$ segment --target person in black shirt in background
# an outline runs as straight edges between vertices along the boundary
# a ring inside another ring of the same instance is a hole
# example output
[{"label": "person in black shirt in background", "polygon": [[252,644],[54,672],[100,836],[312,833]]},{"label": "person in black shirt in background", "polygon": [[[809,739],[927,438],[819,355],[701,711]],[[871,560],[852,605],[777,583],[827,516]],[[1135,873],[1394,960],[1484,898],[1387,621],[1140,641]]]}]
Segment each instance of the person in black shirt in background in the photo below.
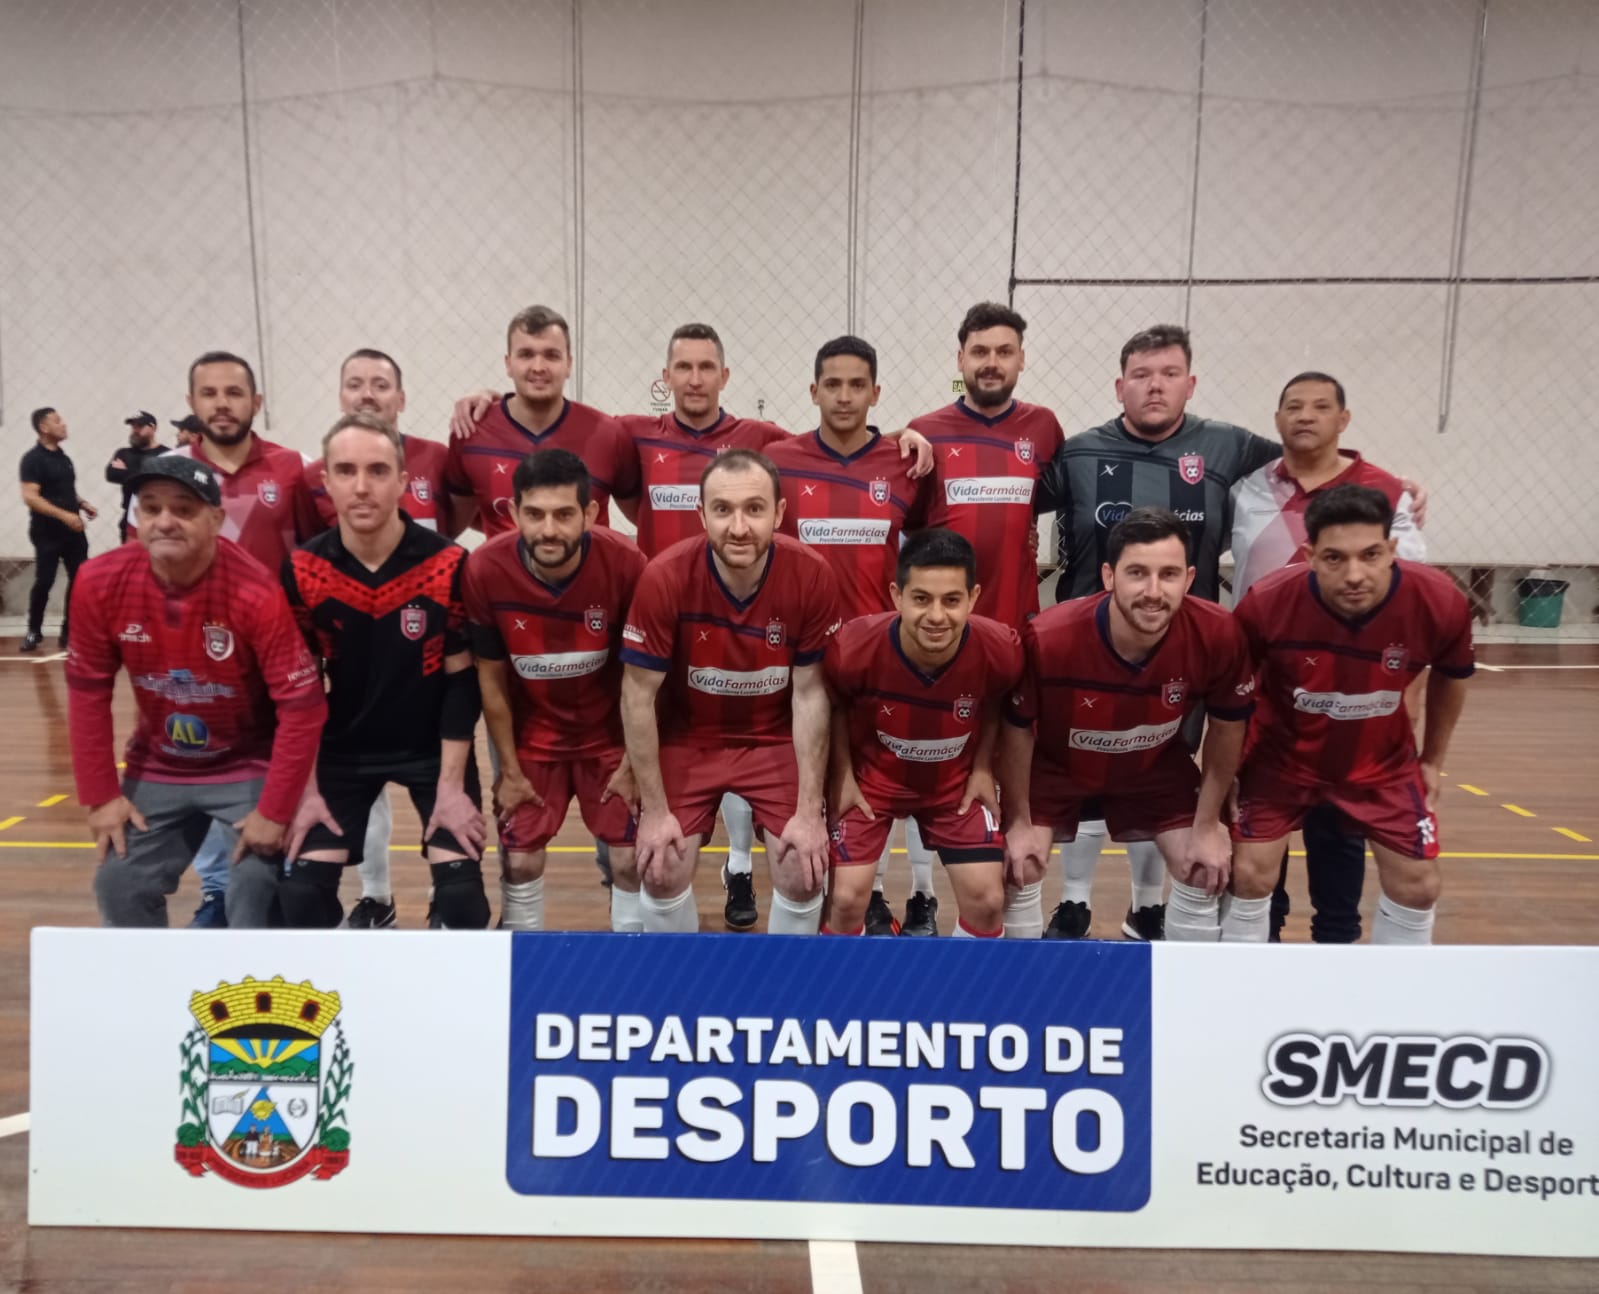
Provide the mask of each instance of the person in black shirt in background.
[{"label": "person in black shirt in background", "polygon": [[[36,408],[30,417],[39,441],[21,457],[19,472],[23,502],[30,512],[29,537],[35,551],[35,576],[30,594],[27,632],[19,648],[23,652],[35,652],[41,644],[44,611],[55,580],[58,565],[64,565],[67,573],[67,605],[78,569],[88,555],[84,518],[93,519],[98,511],[77,493],[73,463],[60,446],[68,434],[67,424],[53,407]],[[64,650],[68,644],[68,612],[64,605],[59,645]]]},{"label": "person in black shirt in background", "polygon": [[119,523],[122,541],[126,542],[134,536],[134,528],[128,521],[133,490],[128,483],[130,478],[138,474],[148,459],[168,452],[168,447],[157,444],[158,419],[146,410],[124,420],[130,428],[129,446],[116,452],[105,469],[105,478],[108,482],[122,486],[121,510]]}]

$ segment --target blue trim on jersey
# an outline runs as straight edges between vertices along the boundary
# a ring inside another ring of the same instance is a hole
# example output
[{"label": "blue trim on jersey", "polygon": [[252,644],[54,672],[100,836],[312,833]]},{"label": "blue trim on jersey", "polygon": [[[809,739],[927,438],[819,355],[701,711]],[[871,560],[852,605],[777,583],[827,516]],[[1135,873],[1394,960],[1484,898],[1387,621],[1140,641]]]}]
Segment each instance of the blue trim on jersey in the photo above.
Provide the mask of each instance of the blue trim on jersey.
[{"label": "blue trim on jersey", "polygon": [[1114,660],[1131,672],[1136,674],[1144,672],[1158,653],[1169,635],[1169,630],[1141,662],[1132,662],[1121,656],[1113,644],[1108,623],[1111,598],[1107,593],[1095,611],[1095,623],[1105,649]]},{"label": "blue trim on jersey", "polygon": [[501,401],[502,412],[511,425],[537,445],[545,438],[554,433],[563,423],[571,408],[571,402],[563,396],[561,412],[551,425],[540,433],[535,433],[517,420],[511,413],[509,406],[511,396],[502,396]]},{"label": "blue trim on jersey", "polygon": [[891,648],[905,666],[919,682],[928,687],[935,685],[960,656],[969,639],[971,631],[969,623],[963,627],[961,638],[949,659],[932,674],[928,674],[912,662],[903,650],[899,635],[899,628],[902,617],[896,615],[887,627]]},{"label": "blue trim on jersey", "polygon": [[534,605],[522,602],[494,600],[489,603],[491,611],[512,614],[525,613],[555,620],[577,622],[585,620],[585,613],[563,610],[555,607]]},{"label": "blue trim on jersey", "polygon": [[1389,589],[1382,599],[1369,611],[1357,617],[1351,618],[1341,615],[1323,600],[1314,569],[1308,572],[1307,577],[1311,595],[1315,603],[1341,624],[1353,630],[1362,629],[1383,610],[1398,592],[1401,584],[1401,566],[1396,562],[1392,568],[1392,576]]},{"label": "blue trim on jersey", "polygon": [[719,451],[715,447],[696,444],[683,444],[679,442],[656,437],[642,436],[637,438],[636,444],[643,447],[669,450],[676,453],[697,455],[707,458],[714,458]]},{"label": "blue trim on jersey", "polygon": [[741,600],[730,591],[722,579],[715,563],[714,551],[708,542],[705,550],[707,567],[713,580],[726,599],[741,612],[747,610],[758,597],[773,568],[778,547],[775,542],[769,548],[766,555],[766,566],[755,589],[747,599]]},{"label": "blue trim on jersey", "polygon": [[801,653],[796,652],[793,661],[794,667],[807,667],[820,663],[824,658],[826,649],[817,651]]},{"label": "blue trim on jersey", "polygon": [[758,638],[765,642],[766,630],[762,627],[738,623],[722,617],[707,613],[695,613],[683,612],[677,617],[681,623],[698,623],[709,624],[743,636]]},{"label": "blue trim on jersey", "polygon": [[870,437],[867,443],[860,449],[851,454],[846,455],[832,448],[822,439],[820,427],[810,433],[817,447],[826,455],[841,464],[850,465],[873,450],[880,442],[882,438],[880,431],[876,426],[868,425]]},{"label": "blue trim on jersey", "polygon": [[661,673],[668,672],[672,666],[669,658],[654,656],[631,647],[623,646],[619,652],[619,658],[623,663]]},{"label": "blue trim on jersey", "polygon": [[581,574],[588,559],[591,547],[591,533],[585,532],[581,539],[581,555],[577,565],[571,574],[563,581],[552,581],[539,576],[535,570],[524,540],[519,533],[516,543],[516,548],[523,570],[529,577],[558,599],[563,596]]},{"label": "blue trim on jersey", "polygon": [[865,688],[856,694],[856,699],[861,700],[871,698],[897,702],[923,709],[942,711],[949,709],[949,702],[944,700],[931,700],[924,696],[920,697],[880,688]]},{"label": "blue trim on jersey", "polygon": [[1247,720],[1253,713],[1255,708],[1254,703],[1251,702],[1242,707],[1234,708],[1227,708],[1207,707],[1207,713],[1210,717],[1224,721],[1240,721]]},{"label": "blue trim on jersey", "polygon": [[[942,433],[935,431],[930,434],[924,433],[933,445],[952,442],[962,445],[982,445],[1008,452],[1014,454],[1016,442],[975,435],[963,435],[956,432]],[[1036,468],[1035,462],[1023,465]]]},{"label": "blue trim on jersey", "polygon": [[715,432],[729,417],[719,405],[718,410],[718,416],[715,422],[703,430],[698,430],[688,426],[678,416],[674,409],[672,416],[673,421],[681,432],[697,439]]},{"label": "blue trim on jersey", "polygon": [[1163,686],[1109,683],[1099,680],[1082,678],[1071,676],[1038,676],[1036,682],[1038,686],[1069,687],[1081,690],[1106,692],[1120,695],[1139,696],[1156,695],[1163,691]]},{"label": "blue trim on jersey", "polygon": [[[1381,662],[1382,654],[1378,651],[1333,643],[1324,640],[1309,639],[1305,640],[1285,640],[1266,644],[1267,651],[1323,651],[1371,663]],[[1426,663],[1407,660],[1403,669],[1412,674],[1418,674],[1427,667]]]},{"label": "blue trim on jersey", "polygon": [[1035,720],[1028,718],[1024,718],[1012,712],[1007,706],[1001,715],[1005,721],[1015,727],[1022,730],[1029,730],[1033,727]]},{"label": "blue trim on jersey", "polygon": [[968,405],[963,395],[954,402],[954,408],[969,418],[987,427],[992,428],[1012,415],[1018,409],[1018,402],[1013,398],[1004,412],[991,418],[977,412]]},{"label": "blue trim on jersey", "polygon": [[[779,471],[783,481],[798,480],[808,480],[843,486],[869,495],[870,482],[826,471],[784,468]],[[884,506],[892,505],[903,513],[909,512],[909,503],[891,491],[889,496],[884,502]]]},{"label": "blue trim on jersey", "polygon": [[1473,676],[1476,669],[1474,664],[1463,669],[1451,668],[1435,664],[1430,668],[1446,677],[1457,679],[1465,679]]}]

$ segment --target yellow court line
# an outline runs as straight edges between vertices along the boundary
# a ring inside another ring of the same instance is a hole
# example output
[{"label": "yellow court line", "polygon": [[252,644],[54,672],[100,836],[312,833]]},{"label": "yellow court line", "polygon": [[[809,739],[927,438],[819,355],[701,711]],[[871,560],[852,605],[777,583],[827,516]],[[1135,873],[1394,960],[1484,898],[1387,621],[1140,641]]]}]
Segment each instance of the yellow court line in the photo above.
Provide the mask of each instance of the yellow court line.
[{"label": "yellow court line", "polygon": [[1460,789],[1477,796],[1487,796],[1488,792],[1483,789],[1473,785],[1462,783],[1458,783]]},{"label": "yellow court line", "polygon": [[13,816],[0,821],[0,830],[8,829],[25,819],[21,816]]},{"label": "yellow court line", "polygon": [[65,794],[57,794],[40,801],[36,807],[45,808],[49,808],[64,801],[69,797]]},{"label": "yellow court line", "polygon": [[1554,831],[1572,840],[1584,843],[1592,843],[1592,838],[1573,830],[1561,827],[1554,827]]},{"label": "yellow court line", "polygon": [[1515,804],[1506,803],[1501,805],[1501,807],[1519,816],[1528,818],[1537,817],[1535,813]]}]

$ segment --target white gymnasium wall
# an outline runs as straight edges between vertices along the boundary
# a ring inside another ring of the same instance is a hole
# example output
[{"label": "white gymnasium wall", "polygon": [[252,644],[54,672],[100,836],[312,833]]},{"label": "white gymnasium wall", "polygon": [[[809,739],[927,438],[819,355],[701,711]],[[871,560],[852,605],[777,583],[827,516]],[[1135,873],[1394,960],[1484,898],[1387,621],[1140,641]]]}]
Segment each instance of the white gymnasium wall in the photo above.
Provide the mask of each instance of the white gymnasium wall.
[{"label": "white gymnasium wall", "polygon": [[[336,362],[357,344],[391,349],[406,367],[410,431],[440,435],[454,394],[500,378],[504,320],[534,300],[562,307],[577,326],[582,398],[615,410],[644,410],[670,327],[697,317],[723,329],[734,374],[730,407],[808,426],[810,358],[819,342],[852,326],[882,350],[883,423],[895,424],[950,397],[956,321],[974,299],[1007,295],[1015,218],[1016,303],[1032,322],[1024,395],[1054,405],[1069,431],[1110,416],[1119,343],[1148,322],[1188,319],[1196,336],[1197,408],[1266,432],[1282,378],[1307,366],[1343,375],[1356,413],[1350,442],[1433,489],[1429,540],[1439,560],[1553,565],[1599,562],[1599,514],[1586,497],[1599,465],[1582,394],[1599,339],[1599,284],[1509,282],[1462,287],[1452,380],[1442,385],[1449,290],[1442,282],[1355,284],[1357,278],[1446,279],[1479,13],[1477,0],[1122,0],[1028,0],[1019,202],[1015,195],[1018,0],[745,0],[146,0],[0,0],[0,433],[20,455],[35,404],[60,406],[87,492],[110,501],[99,474],[135,408],[180,415],[187,361],[206,347],[236,348],[262,364],[270,435],[309,450],[333,415]],[[1599,7],[1581,0],[1490,0],[1462,273],[1507,280],[1599,275]],[[27,553],[22,517],[0,517],[0,556]]]}]

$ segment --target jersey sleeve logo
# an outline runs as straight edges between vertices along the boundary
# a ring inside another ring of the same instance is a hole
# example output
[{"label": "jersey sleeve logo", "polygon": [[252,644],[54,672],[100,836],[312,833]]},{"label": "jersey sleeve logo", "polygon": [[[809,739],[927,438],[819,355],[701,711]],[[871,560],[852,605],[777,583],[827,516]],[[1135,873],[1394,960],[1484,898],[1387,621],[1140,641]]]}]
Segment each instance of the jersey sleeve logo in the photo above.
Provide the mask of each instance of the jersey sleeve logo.
[{"label": "jersey sleeve logo", "polygon": [[1391,673],[1400,673],[1408,662],[1408,649],[1402,644],[1390,644],[1384,650],[1382,656],[1382,663],[1385,670]]},{"label": "jersey sleeve logo", "polygon": [[259,483],[257,489],[258,498],[265,505],[270,507],[275,506],[279,503],[281,495],[278,483],[274,480],[266,480]]},{"label": "jersey sleeve logo", "polygon": [[214,661],[221,662],[230,658],[234,651],[235,643],[232,631],[225,625],[214,623],[208,623],[203,626],[203,638],[206,655]]},{"label": "jersey sleeve logo", "polygon": [[1018,460],[1024,464],[1032,464],[1034,460],[1034,443],[1031,439],[1023,438],[1017,440],[1014,445],[1014,451]]},{"label": "jersey sleeve logo", "polygon": [[1177,465],[1180,477],[1185,482],[1191,485],[1199,484],[1204,478],[1204,458],[1198,454],[1187,454],[1179,457]]},{"label": "jersey sleeve logo", "polygon": [[591,633],[600,634],[605,633],[607,624],[606,612],[603,606],[595,605],[587,608],[585,612],[585,626]]},{"label": "jersey sleeve logo", "polygon": [[427,620],[425,609],[413,606],[408,606],[401,609],[400,626],[402,634],[408,639],[414,641],[420,640],[426,632]]},{"label": "jersey sleeve logo", "polygon": [[779,648],[785,644],[785,628],[783,622],[779,620],[771,620],[766,627],[766,640],[768,647]]},{"label": "jersey sleeve logo", "polygon": [[889,498],[889,484],[886,479],[878,478],[870,481],[869,488],[869,495],[873,503],[879,505],[886,504]]}]

